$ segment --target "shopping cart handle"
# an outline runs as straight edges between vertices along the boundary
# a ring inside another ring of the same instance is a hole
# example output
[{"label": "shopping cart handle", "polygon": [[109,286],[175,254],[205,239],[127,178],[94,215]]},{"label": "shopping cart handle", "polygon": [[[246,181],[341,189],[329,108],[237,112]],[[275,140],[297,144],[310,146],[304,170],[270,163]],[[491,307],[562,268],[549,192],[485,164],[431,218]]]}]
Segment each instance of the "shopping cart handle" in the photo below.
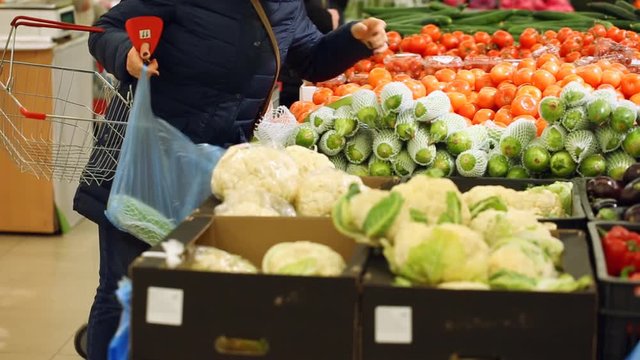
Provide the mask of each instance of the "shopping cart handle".
[{"label": "shopping cart handle", "polygon": [[24,107],[20,107],[20,112],[24,117],[37,120],[45,120],[46,118],[46,114],[37,112],[33,112],[28,110]]},{"label": "shopping cart handle", "polygon": [[51,20],[21,15],[22,16],[16,16],[12,21],[10,26],[15,27],[21,26],[36,27],[51,28],[58,29],[79,31],[92,32],[104,32],[104,29],[99,27],[91,26],[78,25],[64,22],[60,22]]}]

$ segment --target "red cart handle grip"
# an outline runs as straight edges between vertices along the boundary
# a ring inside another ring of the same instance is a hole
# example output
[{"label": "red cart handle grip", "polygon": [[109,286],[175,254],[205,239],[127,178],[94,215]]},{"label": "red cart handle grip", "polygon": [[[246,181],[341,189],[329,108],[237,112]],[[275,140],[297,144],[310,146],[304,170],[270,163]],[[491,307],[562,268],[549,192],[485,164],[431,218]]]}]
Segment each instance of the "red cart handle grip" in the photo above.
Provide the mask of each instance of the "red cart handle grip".
[{"label": "red cart handle grip", "polygon": [[78,25],[69,23],[61,22],[45,19],[38,18],[27,16],[17,16],[11,21],[11,26],[15,27],[22,26],[49,28],[78,31],[93,32],[104,32],[104,29],[99,27],[91,26]]}]

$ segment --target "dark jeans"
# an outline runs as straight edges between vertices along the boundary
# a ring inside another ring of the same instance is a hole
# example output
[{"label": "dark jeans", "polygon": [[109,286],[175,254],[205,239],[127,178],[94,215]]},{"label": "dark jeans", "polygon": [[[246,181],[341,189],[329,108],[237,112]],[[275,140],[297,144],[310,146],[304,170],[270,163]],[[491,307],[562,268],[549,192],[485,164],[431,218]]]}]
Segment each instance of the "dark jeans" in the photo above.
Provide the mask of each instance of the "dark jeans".
[{"label": "dark jeans", "polygon": [[107,221],[99,226],[100,261],[99,274],[99,284],[90,313],[87,334],[88,360],[106,360],[109,344],[117,329],[122,308],[115,294],[118,286],[118,281],[128,274],[128,267],[134,259],[149,248],[148,244],[126,233],[120,231]]}]

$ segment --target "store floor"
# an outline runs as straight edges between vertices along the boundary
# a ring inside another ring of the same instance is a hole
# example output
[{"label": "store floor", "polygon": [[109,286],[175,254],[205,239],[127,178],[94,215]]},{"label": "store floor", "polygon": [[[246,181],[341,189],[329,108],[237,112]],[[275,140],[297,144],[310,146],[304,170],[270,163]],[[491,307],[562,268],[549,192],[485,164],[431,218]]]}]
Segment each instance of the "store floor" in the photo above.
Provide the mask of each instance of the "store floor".
[{"label": "store floor", "polygon": [[73,336],[78,327],[85,322],[97,286],[98,254],[97,227],[89,221],[83,221],[69,233],[63,236],[32,236],[0,235],[0,360],[74,360],[81,359],[75,352],[73,344]]}]

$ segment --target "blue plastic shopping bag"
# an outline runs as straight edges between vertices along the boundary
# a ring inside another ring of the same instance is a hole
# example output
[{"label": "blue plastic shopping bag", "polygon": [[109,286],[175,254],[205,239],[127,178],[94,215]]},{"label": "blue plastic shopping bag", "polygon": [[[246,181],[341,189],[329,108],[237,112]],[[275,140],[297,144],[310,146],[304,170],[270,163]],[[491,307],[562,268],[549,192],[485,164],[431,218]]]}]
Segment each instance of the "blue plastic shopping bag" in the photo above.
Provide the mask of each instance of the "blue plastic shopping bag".
[{"label": "blue plastic shopping bag", "polygon": [[208,144],[195,144],[185,135],[167,122],[155,116],[151,110],[150,87],[145,67],[138,82],[133,104],[129,117],[128,124],[107,206],[106,217],[120,230],[127,232],[152,245],[159,243],[185,218],[211,194],[210,182],[213,168],[226,149]]},{"label": "blue plastic shopping bag", "polygon": [[129,342],[131,307],[131,299],[132,285],[130,280],[125,277],[119,283],[119,287],[116,293],[118,299],[122,306],[122,311],[119,326],[115,334],[110,343],[108,353],[108,360],[128,360],[129,349],[130,347]]}]

